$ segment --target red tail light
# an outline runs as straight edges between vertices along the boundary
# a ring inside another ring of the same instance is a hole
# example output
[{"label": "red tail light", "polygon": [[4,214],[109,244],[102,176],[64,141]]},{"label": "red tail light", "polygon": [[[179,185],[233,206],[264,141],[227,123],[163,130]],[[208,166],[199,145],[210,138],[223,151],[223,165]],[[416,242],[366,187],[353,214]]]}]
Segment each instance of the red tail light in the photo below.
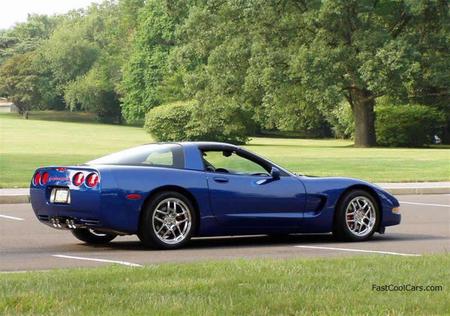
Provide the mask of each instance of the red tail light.
[{"label": "red tail light", "polygon": [[92,173],[88,175],[86,179],[86,184],[88,187],[92,187],[96,186],[99,182],[99,178],[98,174],[94,173]]},{"label": "red tail light", "polygon": [[34,175],[33,179],[33,183],[36,187],[37,186],[40,184],[41,176],[40,172],[38,172]]},{"label": "red tail light", "polygon": [[40,181],[42,185],[48,184],[47,183],[49,179],[49,174],[48,172],[44,172],[41,177]]},{"label": "red tail light", "polygon": [[80,186],[84,181],[84,174],[81,172],[76,173],[73,177],[72,180],[72,181],[75,186]]}]

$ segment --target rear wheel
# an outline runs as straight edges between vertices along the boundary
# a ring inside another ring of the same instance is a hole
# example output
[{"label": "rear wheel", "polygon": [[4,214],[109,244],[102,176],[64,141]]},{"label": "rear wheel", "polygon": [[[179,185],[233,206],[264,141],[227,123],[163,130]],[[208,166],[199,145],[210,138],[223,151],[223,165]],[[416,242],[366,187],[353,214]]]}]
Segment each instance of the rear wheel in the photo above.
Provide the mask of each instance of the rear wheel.
[{"label": "rear wheel", "polygon": [[196,214],[192,202],[185,196],[177,192],[169,191],[157,194],[147,206],[144,211],[143,215],[141,219],[140,228],[138,236],[143,244],[148,247],[162,249],[175,249],[184,246],[190,239],[195,230],[196,218]]},{"label": "rear wheel", "polygon": [[380,218],[380,212],[376,202],[371,194],[363,190],[353,190],[346,194],[337,208],[336,211],[334,234],[339,240],[354,241],[364,241],[371,238],[379,224]]},{"label": "rear wheel", "polygon": [[77,228],[77,229],[72,230],[72,234],[78,239],[86,243],[91,244],[104,244],[108,243],[118,236],[114,234],[104,233],[98,232],[92,229]]}]

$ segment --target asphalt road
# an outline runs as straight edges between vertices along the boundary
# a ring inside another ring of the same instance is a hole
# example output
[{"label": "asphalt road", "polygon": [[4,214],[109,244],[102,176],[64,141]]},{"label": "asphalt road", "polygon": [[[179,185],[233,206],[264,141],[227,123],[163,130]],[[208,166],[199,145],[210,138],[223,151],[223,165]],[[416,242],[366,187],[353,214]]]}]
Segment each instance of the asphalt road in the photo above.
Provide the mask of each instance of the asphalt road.
[{"label": "asphalt road", "polygon": [[403,217],[400,225],[388,228],[384,235],[376,234],[372,241],[356,243],[344,243],[334,241],[331,235],[296,235],[283,238],[276,238],[264,236],[204,238],[193,239],[187,248],[173,251],[159,251],[143,249],[136,236],[119,237],[106,246],[88,246],[75,239],[70,232],[55,230],[38,222],[29,204],[0,205],[0,271],[46,270],[56,268],[85,267],[99,266],[115,262],[126,265],[145,265],[169,262],[186,262],[200,260],[218,260],[230,258],[259,258],[264,257],[277,258],[300,257],[327,257],[357,255],[418,255],[450,252],[450,194],[443,195],[400,196]]}]

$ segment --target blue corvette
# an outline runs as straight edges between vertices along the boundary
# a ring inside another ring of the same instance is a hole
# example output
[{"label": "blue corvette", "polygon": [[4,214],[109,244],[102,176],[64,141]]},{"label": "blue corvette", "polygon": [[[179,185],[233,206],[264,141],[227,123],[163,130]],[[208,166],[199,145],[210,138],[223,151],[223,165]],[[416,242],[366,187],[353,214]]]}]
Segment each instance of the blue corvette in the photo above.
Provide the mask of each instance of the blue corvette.
[{"label": "blue corvette", "polygon": [[184,245],[194,236],[242,235],[249,234],[332,233],[340,240],[360,241],[369,239],[375,232],[384,233],[385,227],[400,224],[399,202],[391,195],[375,185],[359,180],[348,178],[331,178],[296,175],[273,163],[240,147],[224,143],[202,142],[147,144],[102,157],[79,166],[47,167],[37,169],[32,179],[30,189],[32,207],[38,219],[43,223],[59,229],[69,229],[78,240],[93,244],[107,243],[119,235],[137,234],[145,246],[162,249],[174,249]]}]

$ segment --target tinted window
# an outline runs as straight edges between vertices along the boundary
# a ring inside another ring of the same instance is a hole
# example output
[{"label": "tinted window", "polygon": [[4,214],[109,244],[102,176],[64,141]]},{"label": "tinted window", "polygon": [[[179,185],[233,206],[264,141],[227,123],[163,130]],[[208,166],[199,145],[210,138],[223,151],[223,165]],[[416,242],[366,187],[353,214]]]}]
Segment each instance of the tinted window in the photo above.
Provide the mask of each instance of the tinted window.
[{"label": "tinted window", "polygon": [[131,165],[159,166],[177,168],[184,168],[184,163],[183,150],[181,145],[173,144],[150,144],[132,148],[105,156],[88,162],[87,164],[108,164]]},{"label": "tinted window", "polygon": [[264,167],[257,163],[251,160],[244,157],[240,156],[234,152],[212,151],[203,151],[203,158],[206,170],[211,172],[228,173],[236,174],[257,175],[267,175],[268,173]]}]

